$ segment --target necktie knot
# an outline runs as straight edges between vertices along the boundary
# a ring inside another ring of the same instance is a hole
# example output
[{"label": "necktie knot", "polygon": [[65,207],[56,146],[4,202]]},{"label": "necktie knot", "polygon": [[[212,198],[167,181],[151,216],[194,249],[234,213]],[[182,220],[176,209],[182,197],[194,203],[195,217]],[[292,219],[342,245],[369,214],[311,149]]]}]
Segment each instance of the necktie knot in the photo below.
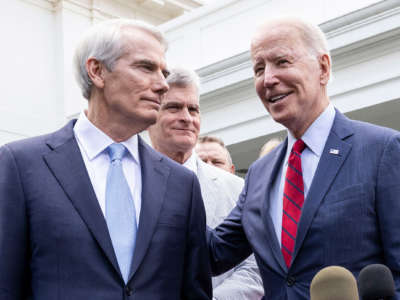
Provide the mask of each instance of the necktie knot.
[{"label": "necktie knot", "polygon": [[127,150],[125,146],[123,144],[117,143],[113,143],[107,148],[108,152],[111,162],[117,160],[121,161],[124,156],[125,155]]},{"label": "necktie knot", "polygon": [[302,142],[304,141],[300,139],[298,140],[297,140],[293,146],[293,151],[298,153],[302,153],[303,149],[304,150],[306,146],[304,142]]}]

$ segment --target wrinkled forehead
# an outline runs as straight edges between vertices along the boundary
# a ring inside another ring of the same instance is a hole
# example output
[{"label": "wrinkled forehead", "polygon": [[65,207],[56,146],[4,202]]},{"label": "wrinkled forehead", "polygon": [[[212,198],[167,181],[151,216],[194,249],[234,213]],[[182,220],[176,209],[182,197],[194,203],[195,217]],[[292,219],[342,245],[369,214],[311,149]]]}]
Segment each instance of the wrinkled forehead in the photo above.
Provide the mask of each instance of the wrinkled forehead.
[{"label": "wrinkled forehead", "polygon": [[173,101],[173,102],[180,103],[183,105],[192,105],[199,106],[199,103],[198,90],[196,86],[192,84],[190,84],[183,86],[175,83],[171,83],[167,81],[170,87],[164,99],[165,103]]}]

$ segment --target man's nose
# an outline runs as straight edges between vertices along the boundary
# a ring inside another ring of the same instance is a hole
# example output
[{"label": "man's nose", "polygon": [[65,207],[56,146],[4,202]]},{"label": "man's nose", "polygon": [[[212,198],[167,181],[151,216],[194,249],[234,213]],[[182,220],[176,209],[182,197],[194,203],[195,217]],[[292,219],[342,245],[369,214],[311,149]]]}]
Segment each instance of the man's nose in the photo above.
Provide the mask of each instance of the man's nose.
[{"label": "man's nose", "polygon": [[185,122],[191,122],[193,117],[192,116],[189,111],[188,108],[185,107],[181,110],[180,115],[180,119]]},{"label": "man's nose", "polygon": [[169,86],[163,73],[161,72],[160,72],[156,75],[157,77],[153,85],[153,91],[158,94],[161,95],[165,94],[169,89]]},{"label": "man's nose", "polygon": [[279,83],[279,79],[276,77],[276,73],[274,69],[270,67],[268,69],[266,66],[264,73],[264,83],[263,81],[264,87],[269,88]]}]

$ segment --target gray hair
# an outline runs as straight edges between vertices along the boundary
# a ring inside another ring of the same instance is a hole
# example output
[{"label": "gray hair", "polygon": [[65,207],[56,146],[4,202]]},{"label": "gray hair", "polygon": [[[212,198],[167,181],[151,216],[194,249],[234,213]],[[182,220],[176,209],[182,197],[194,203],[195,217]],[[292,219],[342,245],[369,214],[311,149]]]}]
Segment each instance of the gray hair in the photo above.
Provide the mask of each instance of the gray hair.
[{"label": "gray hair", "polygon": [[81,39],[76,48],[73,60],[73,65],[76,79],[81,89],[83,96],[89,100],[92,86],[93,83],[88,75],[86,68],[86,63],[89,58],[95,58],[105,66],[111,72],[115,63],[123,54],[124,48],[122,40],[122,34],[124,29],[129,28],[142,30],[150,34],[164,46],[165,50],[167,49],[167,43],[162,33],[156,27],[139,21],[128,19],[111,19],[97,24],[91,27],[84,35]]},{"label": "gray hair", "polygon": [[331,60],[331,58],[327,40],[325,34],[320,28],[320,27],[308,21],[296,16],[279,16],[270,19],[261,26],[261,27],[278,24],[279,25],[286,25],[296,29],[300,35],[301,39],[303,40],[305,45],[313,56],[318,56],[322,54],[327,54]]},{"label": "gray hair", "polygon": [[196,87],[197,93],[199,96],[200,82],[200,81],[199,77],[195,71],[181,67],[175,67],[169,70],[170,72],[167,78],[167,82],[170,87],[186,88],[187,87],[192,86]]},{"label": "gray hair", "polygon": [[314,55],[327,54],[331,59],[327,40],[325,35],[323,31],[321,30],[319,26],[315,25],[308,21],[302,19],[296,18],[292,25],[298,30],[301,35],[302,39],[305,43],[305,44]]}]

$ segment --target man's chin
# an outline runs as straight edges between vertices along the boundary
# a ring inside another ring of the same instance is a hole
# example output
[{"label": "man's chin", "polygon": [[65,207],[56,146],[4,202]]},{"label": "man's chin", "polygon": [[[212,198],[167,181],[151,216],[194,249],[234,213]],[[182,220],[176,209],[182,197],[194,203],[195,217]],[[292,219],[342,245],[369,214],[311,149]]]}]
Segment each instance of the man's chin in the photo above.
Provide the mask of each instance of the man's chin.
[{"label": "man's chin", "polygon": [[156,112],[154,113],[148,113],[139,115],[134,119],[132,119],[132,126],[137,126],[139,122],[141,124],[146,128],[143,130],[147,130],[150,126],[155,124],[157,121],[157,114]]},{"label": "man's chin", "polygon": [[173,143],[181,149],[185,150],[184,152],[190,151],[195,147],[196,143],[196,142],[194,139],[185,137],[176,137],[173,139]]}]

